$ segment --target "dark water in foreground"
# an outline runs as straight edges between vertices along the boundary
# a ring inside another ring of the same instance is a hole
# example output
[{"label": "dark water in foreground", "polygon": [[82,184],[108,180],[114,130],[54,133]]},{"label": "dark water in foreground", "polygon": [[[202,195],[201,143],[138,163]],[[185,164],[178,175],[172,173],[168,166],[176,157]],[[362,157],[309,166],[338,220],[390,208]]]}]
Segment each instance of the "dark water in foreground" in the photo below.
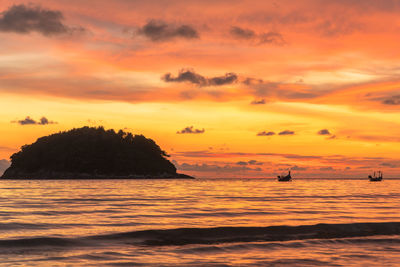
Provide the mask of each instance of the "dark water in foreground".
[{"label": "dark water in foreground", "polygon": [[370,182],[366,180],[296,180],[285,184],[268,179],[198,179],[194,180],[98,180],[20,181],[0,180],[0,266],[7,266],[206,266],[399,266],[400,260],[400,180],[386,180],[382,182]]}]

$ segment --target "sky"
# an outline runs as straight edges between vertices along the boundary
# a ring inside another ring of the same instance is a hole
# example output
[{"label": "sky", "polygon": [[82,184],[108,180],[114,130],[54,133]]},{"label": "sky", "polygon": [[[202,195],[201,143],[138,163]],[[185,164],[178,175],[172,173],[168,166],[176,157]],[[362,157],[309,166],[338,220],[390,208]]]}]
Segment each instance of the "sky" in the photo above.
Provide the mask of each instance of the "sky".
[{"label": "sky", "polygon": [[84,126],[102,126],[144,135],[154,140],[168,153],[180,172],[200,177],[273,177],[291,169],[293,177],[364,177],[376,170],[382,170],[386,177],[400,177],[400,55],[398,47],[400,40],[400,0],[310,0],[238,1],[215,0],[211,1],[145,0],[84,1],[70,0],[12,1],[0,0],[0,173],[11,156],[23,145],[32,143],[41,136]]}]

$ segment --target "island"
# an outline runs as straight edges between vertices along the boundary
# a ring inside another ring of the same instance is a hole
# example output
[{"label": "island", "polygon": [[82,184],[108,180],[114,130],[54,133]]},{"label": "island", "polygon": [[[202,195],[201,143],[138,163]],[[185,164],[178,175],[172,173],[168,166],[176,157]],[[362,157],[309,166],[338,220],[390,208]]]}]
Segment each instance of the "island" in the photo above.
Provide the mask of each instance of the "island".
[{"label": "island", "polygon": [[32,144],[22,146],[20,151],[11,156],[11,165],[4,173],[1,178],[6,179],[142,179],[146,178],[161,179],[173,178],[192,179],[191,176],[177,173],[176,167],[166,158],[170,157],[153,140],[140,135],[136,135],[122,131],[106,130],[102,127],[88,127],[83,127],[42,137]]}]

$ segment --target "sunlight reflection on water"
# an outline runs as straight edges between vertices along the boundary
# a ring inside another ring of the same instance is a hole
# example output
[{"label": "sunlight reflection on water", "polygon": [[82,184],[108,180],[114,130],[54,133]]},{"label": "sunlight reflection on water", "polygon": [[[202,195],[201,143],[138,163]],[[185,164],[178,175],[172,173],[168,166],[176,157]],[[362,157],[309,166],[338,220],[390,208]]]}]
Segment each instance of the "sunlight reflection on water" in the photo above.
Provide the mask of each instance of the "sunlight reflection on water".
[{"label": "sunlight reflection on water", "polygon": [[[321,223],[386,222],[400,221],[400,180],[387,180],[377,183],[372,183],[366,180],[297,180],[287,183],[280,183],[270,179],[199,179],[195,180],[40,180],[33,181],[3,180],[0,184],[0,239],[42,237],[73,237],[151,229],[196,228],[227,226],[312,225]],[[278,251],[269,251],[268,258],[259,251],[266,248],[250,248],[245,244],[243,253],[223,245],[215,249],[225,251],[221,255],[225,257],[229,254],[237,254],[237,262],[246,263],[278,260],[274,255]],[[178,257],[176,252],[167,249],[171,264]],[[293,248],[285,248],[287,255],[296,254]],[[135,250],[135,255],[141,255],[141,261],[145,262],[146,257]],[[333,243],[328,245],[336,248],[341,246]],[[119,253],[125,253],[126,248],[120,248]],[[191,257],[201,252],[190,252]],[[208,259],[214,257],[206,253]],[[319,247],[314,243],[308,246]],[[352,248],[355,256],[358,252]],[[244,260],[244,253],[249,257]],[[159,258],[164,254],[160,251]],[[214,253],[216,258],[220,254]]]}]

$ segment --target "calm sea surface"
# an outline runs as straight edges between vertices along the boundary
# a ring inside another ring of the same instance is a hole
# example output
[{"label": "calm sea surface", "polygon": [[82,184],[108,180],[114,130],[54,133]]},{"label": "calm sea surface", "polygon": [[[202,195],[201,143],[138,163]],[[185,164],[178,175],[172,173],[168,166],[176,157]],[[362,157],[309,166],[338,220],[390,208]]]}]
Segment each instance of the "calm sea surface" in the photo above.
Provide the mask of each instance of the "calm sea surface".
[{"label": "calm sea surface", "polygon": [[291,182],[280,182],[270,179],[198,179],[194,180],[38,180],[34,181],[0,180],[0,266],[210,266],[400,266],[400,180],[385,180],[381,182],[370,182],[366,180],[295,180]]}]

